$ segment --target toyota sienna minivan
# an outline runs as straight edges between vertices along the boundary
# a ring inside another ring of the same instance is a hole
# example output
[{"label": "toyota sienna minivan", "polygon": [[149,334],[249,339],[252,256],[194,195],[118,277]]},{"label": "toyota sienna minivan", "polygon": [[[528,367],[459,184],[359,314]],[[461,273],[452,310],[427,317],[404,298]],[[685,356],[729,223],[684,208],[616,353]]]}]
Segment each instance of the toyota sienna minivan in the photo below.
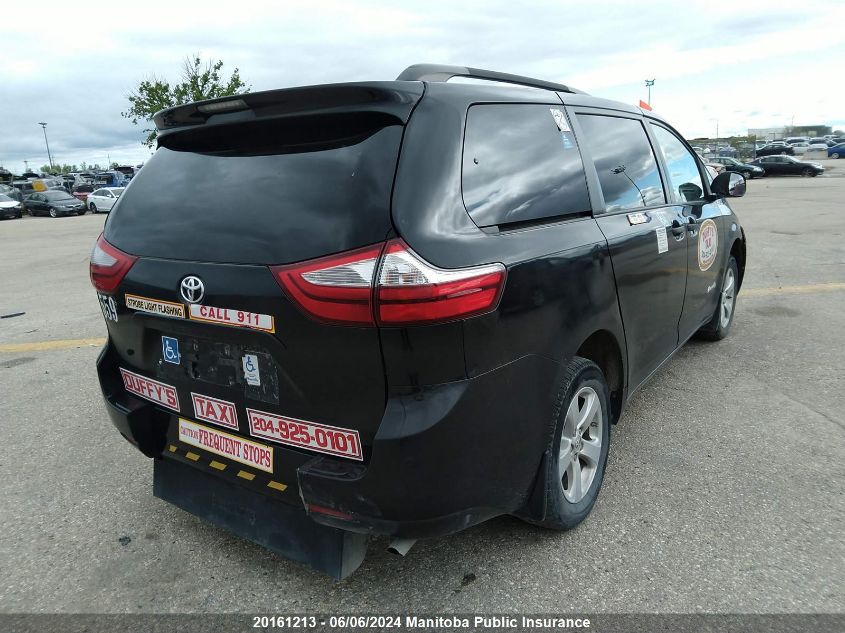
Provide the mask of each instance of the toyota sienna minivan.
[{"label": "toyota sienna minivan", "polygon": [[[90,272],[108,328],[108,341],[96,363],[108,415],[123,437],[152,460],[155,495],[252,541],[339,578],[361,564],[369,534],[388,536],[393,550],[405,552],[417,538],[447,535],[505,513],[551,529],[571,529],[589,515],[602,485],[613,426],[633,393],[692,336],[718,341],[730,332],[747,257],[744,230],[724,198],[744,195],[745,179],[735,172],[710,178],[683,137],[657,114],[598,98],[561,84],[465,67],[416,65],[393,81],[319,85],[246,94],[177,106],[155,115],[159,148],[116,203],[91,254]],[[478,81],[447,82],[456,75]]]}]

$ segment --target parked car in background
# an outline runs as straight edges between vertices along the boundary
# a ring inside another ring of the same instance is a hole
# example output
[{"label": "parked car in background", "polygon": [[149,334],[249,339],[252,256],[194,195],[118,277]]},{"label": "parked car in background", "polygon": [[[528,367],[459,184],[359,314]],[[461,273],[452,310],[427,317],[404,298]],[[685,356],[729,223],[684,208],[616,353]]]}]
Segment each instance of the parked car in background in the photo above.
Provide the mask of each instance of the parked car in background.
[{"label": "parked car in background", "polygon": [[711,175],[715,176],[725,171],[725,166],[715,161],[715,159],[705,159],[705,166],[711,171]]},{"label": "parked car in background", "polygon": [[790,145],[771,143],[756,151],[758,156],[781,155],[794,155],[795,151]]},{"label": "parked car in background", "polygon": [[16,189],[20,192],[23,197],[25,203],[25,198],[34,191],[34,187],[32,182],[28,180],[17,180],[12,182],[12,187]]},{"label": "parked car in background", "polygon": [[110,187],[106,188],[101,188],[94,191],[88,196],[87,203],[88,208],[92,213],[109,212],[124,190],[122,187]]},{"label": "parked car in background", "polygon": [[0,194],[0,219],[13,218],[22,218],[23,206],[21,202],[5,194]]},{"label": "parked car in background", "polygon": [[794,154],[802,154],[809,150],[809,143],[805,142],[797,142],[790,145],[791,149],[792,149]]},{"label": "parked car in background", "polygon": [[828,144],[825,142],[814,141],[809,144],[807,151],[826,151],[828,148]]},{"label": "parked car in background", "polygon": [[20,190],[10,185],[4,184],[0,184],[0,193],[22,203],[24,198],[24,197]]},{"label": "parked car in background", "polygon": [[738,156],[738,152],[735,148],[728,146],[725,146],[718,148],[717,153],[719,157],[734,157]]},{"label": "parked car in background", "polygon": [[747,179],[758,177],[765,175],[764,169],[758,166],[741,162],[734,158],[728,157],[717,157],[711,161],[722,165],[726,171],[737,172],[742,174]]},{"label": "parked car in background", "polygon": [[121,172],[112,170],[110,171],[98,173],[95,178],[94,183],[97,187],[117,187],[124,186],[126,182],[125,175]]},{"label": "parked car in background", "polygon": [[754,160],[750,164],[763,168],[767,175],[789,175],[816,176],[824,172],[824,167],[817,163],[799,160],[791,156],[767,156]]},{"label": "parked car in background", "polygon": [[800,143],[809,143],[809,137],[789,137],[783,140],[790,145],[794,145]]},{"label": "parked car in background", "polygon": [[59,216],[72,215],[83,215],[86,210],[85,205],[70,194],[63,191],[48,190],[48,191],[31,193],[25,200],[26,209],[32,216],[45,215],[55,218]]},{"label": "parked car in background", "polygon": [[72,190],[72,195],[79,200],[87,204],[87,198],[95,189],[94,185],[85,183],[74,186]]},{"label": "parked car in background", "polygon": [[831,158],[837,159],[845,155],[845,143],[840,143],[828,148],[828,157]]}]

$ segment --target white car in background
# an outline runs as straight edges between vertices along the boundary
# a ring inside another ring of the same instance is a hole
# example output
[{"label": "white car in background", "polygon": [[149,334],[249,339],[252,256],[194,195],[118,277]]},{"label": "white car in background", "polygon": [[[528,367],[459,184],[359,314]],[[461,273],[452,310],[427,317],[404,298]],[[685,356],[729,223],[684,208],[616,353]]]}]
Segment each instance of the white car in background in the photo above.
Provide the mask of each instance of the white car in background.
[{"label": "white car in background", "polygon": [[805,142],[798,142],[790,144],[796,155],[803,154],[809,149],[809,143]]},{"label": "white car in background", "polygon": [[827,143],[819,142],[811,142],[808,147],[808,151],[827,151],[828,147]]},{"label": "white car in background", "polygon": [[88,195],[87,200],[88,209],[93,213],[110,212],[113,206],[124,190],[124,187],[106,187],[97,189]]}]

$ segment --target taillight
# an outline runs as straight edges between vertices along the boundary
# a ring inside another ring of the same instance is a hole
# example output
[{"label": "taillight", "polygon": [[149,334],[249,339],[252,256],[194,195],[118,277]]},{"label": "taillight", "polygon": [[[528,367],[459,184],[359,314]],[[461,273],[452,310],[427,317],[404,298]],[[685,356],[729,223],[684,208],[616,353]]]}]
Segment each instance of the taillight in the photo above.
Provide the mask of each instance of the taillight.
[{"label": "taillight", "polygon": [[298,264],[270,267],[276,278],[292,299],[311,316],[323,322],[345,324],[374,325],[372,298],[372,291],[377,261],[383,245],[379,244]]},{"label": "taillight", "polygon": [[394,239],[388,243],[381,261],[376,296],[378,324],[391,325],[425,324],[453,320],[481,314],[495,309],[504,287],[505,267],[499,263],[460,269],[440,269],[424,261],[400,239]]},{"label": "taillight", "polygon": [[138,258],[135,256],[124,253],[107,242],[101,233],[94,246],[90,258],[90,274],[91,282],[97,290],[106,293],[114,292],[126,274]]},{"label": "taillight", "polygon": [[312,317],[323,322],[352,325],[417,325],[449,321],[481,314],[495,309],[501,296],[506,276],[504,265],[495,264],[459,269],[440,269],[424,261],[400,239],[393,239],[385,245],[379,244],[298,264],[270,267],[275,276],[290,298]]}]

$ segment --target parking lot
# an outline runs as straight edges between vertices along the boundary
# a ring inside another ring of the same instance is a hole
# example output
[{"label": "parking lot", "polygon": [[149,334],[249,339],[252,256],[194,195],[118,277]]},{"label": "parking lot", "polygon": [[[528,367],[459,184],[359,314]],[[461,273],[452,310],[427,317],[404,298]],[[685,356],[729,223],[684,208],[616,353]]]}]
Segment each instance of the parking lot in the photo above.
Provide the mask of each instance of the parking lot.
[{"label": "parking lot", "polygon": [[842,612],[845,608],[845,486],[845,203],[845,165],[836,165],[823,177],[751,180],[746,197],[733,202],[748,235],[748,267],[732,335],[718,344],[690,342],[636,397],[613,432],[608,469],[601,496],[591,516],[574,531],[560,535],[504,517],[447,538],[419,542],[405,559],[387,553],[385,540],[373,540],[365,564],[349,578],[339,583],[236,538],[152,497],[152,463],[129,446],[111,426],[103,409],[94,364],[106,328],[87,275],[89,251],[106,217],[30,218],[0,222],[3,271],[0,287],[0,526],[0,611],[53,612],[682,612]]}]

